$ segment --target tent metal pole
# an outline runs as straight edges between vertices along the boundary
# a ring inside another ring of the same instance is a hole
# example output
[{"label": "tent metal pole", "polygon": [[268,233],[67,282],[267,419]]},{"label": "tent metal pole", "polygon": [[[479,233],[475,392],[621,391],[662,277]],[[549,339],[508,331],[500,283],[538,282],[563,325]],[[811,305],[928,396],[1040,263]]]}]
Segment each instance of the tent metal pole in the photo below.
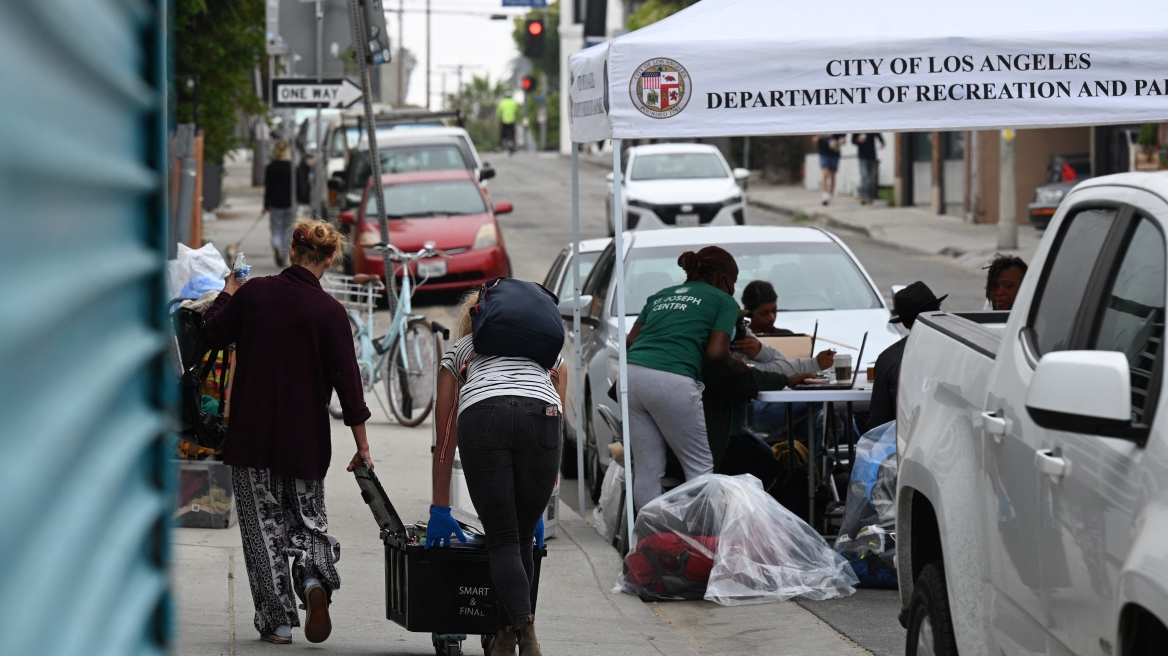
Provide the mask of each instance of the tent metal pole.
[{"label": "tent metal pole", "polygon": [[586,433],[583,428],[583,380],[581,342],[581,310],[578,300],[581,296],[580,265],[579,173],[579,146],[572,142],[572,206],[573,264],[572,268],[574,296],[573,311],[573,334],[574,352],[573,375],[573,391],[575,403],[576,451],[578,499],[578,510],[581,517],[586,519],[586,504],[585,493],[586,481],[584,459],[584,441]]},{"label": "tent metal pole", "polygon": [[632,551],[634,520],[633,490],[634,480],[631,464],[631,444],[628,407],[627,333],[626,324],[624,241],[623,237],[624,227],[623,201],[621,193],[622,178],[621,167],[621,139],[613,137],[613,164],[614,194],[613,203],[615,242],[615,266],[619,353],[619,391],[626,488],[626,514],[628,525],[628,539],[627,550]]}]

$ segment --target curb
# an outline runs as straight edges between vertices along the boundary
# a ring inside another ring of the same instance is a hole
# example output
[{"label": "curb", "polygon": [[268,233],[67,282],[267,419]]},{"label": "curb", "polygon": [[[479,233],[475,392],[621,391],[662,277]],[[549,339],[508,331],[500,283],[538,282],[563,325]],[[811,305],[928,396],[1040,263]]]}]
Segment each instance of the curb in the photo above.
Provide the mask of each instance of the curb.
[{"label": "curb", "polygon": [[608,602],[628,623],[628,630],[637,634],[663,656],[700,656],[697,650],[651,610],[649,606],[635,596],[611,592],[611,583],[620,567],[621,559],[618,553],[593,530],[592,526],[569,506],[561,503],[559,521],[561,536],[578,548],[589,562],[598,586]]}]

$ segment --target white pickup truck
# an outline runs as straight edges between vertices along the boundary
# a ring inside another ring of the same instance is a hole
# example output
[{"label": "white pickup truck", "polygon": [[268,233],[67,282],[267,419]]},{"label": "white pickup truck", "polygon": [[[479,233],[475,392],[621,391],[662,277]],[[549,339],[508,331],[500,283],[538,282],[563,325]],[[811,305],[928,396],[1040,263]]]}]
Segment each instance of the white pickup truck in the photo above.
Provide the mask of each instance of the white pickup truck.
[{"label": "white pickup truck", "polygon": [[1078,185],[1061,204],[1037,252],[1010,313],[923,313],[913,327],[902,365],[898,398],[898,570],[908,655],[1011,656],[1017,654],[1126,656],[1168,654],[1168,418],[1157,414],[1165,374],[1164,336],[1168,210],[1168,173],[1131,173],[1092,179]]}]

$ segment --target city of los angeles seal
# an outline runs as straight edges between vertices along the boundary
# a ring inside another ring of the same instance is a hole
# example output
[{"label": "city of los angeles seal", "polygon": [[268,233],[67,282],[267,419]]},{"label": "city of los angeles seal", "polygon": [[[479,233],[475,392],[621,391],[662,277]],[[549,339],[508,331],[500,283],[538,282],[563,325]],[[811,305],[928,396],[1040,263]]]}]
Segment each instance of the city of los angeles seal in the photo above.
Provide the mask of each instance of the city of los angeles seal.
[{"label": "city of los angeles seal", "polygon": [[681,112],[687,106],[690,96],[690,78],[688,72],[675,60],[664,58],[656,58],[645,62],[635,70],[630,83],[630,96],[635,107],[648,117],[661,119],[671,117]]}]

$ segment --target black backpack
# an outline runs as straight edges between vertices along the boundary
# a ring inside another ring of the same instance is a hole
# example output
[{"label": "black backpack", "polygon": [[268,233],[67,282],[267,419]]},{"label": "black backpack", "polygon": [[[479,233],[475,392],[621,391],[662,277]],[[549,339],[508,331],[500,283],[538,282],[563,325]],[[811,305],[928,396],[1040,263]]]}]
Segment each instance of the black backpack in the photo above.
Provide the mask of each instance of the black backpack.
[{"label": "black backpack", "polygon": [[198,446],[216,450],[222,449],[226,436],[226,426],[224,419],[228,381],[229,365],[224,364],[220,384],[217,411],[213,413],[203,412],[203,386],[224,349],[209,349],[203,329],[203,314],[190,309],[179,307],[172,316],[182,368],[180,397],[181,411],[180,438]]},{"label": "black backpack", "polygon": [[500,276],[482,285],[478,303],[471,310],[474,351],[477,355],[530,358],[545,368],[550,369],[555,365],[565,340],[565,333],[556,295],[539,284]]}]

